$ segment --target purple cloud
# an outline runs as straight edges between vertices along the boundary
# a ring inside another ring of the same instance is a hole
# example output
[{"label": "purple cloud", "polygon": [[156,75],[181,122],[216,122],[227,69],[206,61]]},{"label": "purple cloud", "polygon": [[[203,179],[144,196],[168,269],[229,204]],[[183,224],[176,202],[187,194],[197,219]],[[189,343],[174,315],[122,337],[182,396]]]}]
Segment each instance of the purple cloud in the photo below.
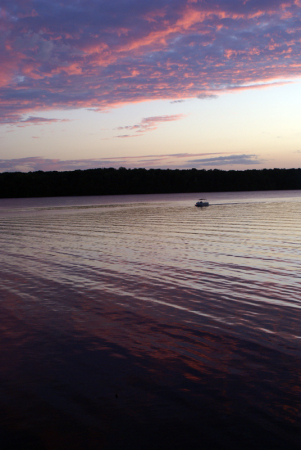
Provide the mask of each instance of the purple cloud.
[{"label": "purple cloud", "polygon": [[115,137],[120,138],[127,138],[138,137],[138,135],[130,135],[127,134],[123,135],[118,135]]},{"label": "purple cloud", "polygon": [[200,94],[198,94],[197,97],[199,99],[214,99],[218,98],[218,95],[214,94],[210,94],[202,93]]},{"label": "purple cloud", "polygon": [[237,155],[222,156],[207,158],[191,160],[190,163],[195,163],[199,166],[213,166],[236,165],[245,165],[262,164],[263,160],[258,159],[258,155],[235,154]]},{"label": "purple cloud", "polygon": [[[263,161],[259,160],[257,155],[235,154],[236,155],[218,152],[214,154],[219,156],[213,156],[209,153],[192,154],[188,153],[151,155],[94,159],[68,160],[52,159],[48,159],[40,157],[31,157],[7,160],[0,160],[0,172],[14,172],[16,171],[25,172],[41,170],[46,171],[65,171],[78,169],[83,170],[92,168],[111,167],[119,168],[120,167],[133,168],[137,167],[152,168],[188,168],[197,167],[201,168],[206,166],[215,167],[234,164],[243,166],[253,164],[258,164]],[[203,157],[195,160],[196,156]]]},{"label": "purple cloud", "polygon": [[0,123],[13,122],[18,115],[54,108],[94,108],[104,110],[114,105],[153,99],[166,99],[177,101],[188,98],[213,98],[221,93],[241,88],[254,88],[254,83],[266,86],[274,81],[292,79],[300,76],[301,62],[301,0],[267,0],[263,3],[256,0],[243,1],[237,0],[175,0],[171,2],[167,0],[146,1],[136,0],[86,0],[54,2],[47,2],[40,0],[2,0],[0,14],[1,37],[0,42]]},{"label": "purple cloud", "polygon": [[10,115],[7,117],[3,119],[0,115],[0,124],[15,125],[19,127],[24,127],[30,125],[34,125],[47,124],[59,122],[68,122],[71,120],[67,119],[63,119],[47,118],[31,116],[24,118],[24,116],[20,115]]}]

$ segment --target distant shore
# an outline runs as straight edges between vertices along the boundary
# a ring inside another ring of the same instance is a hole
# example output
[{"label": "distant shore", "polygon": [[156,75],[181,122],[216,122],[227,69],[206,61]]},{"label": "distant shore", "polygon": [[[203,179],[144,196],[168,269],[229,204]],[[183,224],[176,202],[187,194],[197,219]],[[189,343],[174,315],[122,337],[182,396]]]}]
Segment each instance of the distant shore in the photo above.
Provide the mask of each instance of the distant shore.
[{"label": "distant shore", "polygon": [[296,190],[301,189],[301,168],[295,169],[271,169],[233,170],[227,171],[221,170],[173,169],[127,169],[122,167],[118,169],[106,168],[59,172],[55,171],[49,172],[40,171],[27,173],[17,172],[6,172],[0,174],[0,198],[17,198],[40,197],[108,195],[171,193],[207,192],[279,190]]}]

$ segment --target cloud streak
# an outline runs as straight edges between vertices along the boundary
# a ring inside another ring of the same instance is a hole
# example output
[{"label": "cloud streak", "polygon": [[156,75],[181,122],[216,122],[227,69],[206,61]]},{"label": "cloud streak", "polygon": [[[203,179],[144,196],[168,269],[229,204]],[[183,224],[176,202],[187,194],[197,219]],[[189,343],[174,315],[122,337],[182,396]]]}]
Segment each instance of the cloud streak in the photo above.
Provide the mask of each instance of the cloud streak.
[{"label": "cloud streak", "polygon": [[[227,166],[238,165],[242,168],[251,164],[257,164],[261,163],[257,155],[214,153],[216,154],[208,153],[193,154],[185,153],[177,154],[145,155],[139,156],[94,159],[66,160],[54,159],[50,159],[39,157],[33,157],[5,160],[0,160],[0,172],[25,172],[41,170],[46,171],[57,171],[82,170],[94,168],[102,168],[112,167],[117,168],[121,167],[132,168],[156,168],[185,169],[194,167],[199,168],[208,167],[213,168],[223,166]],[[201,156],[201,158],[196,159],[196,156]]]},{"label": "cloud streak", "polygon": [[197,165],[208,166],[223,166],[228,165],[226,166],[237,165],[248,165],[261,164],[263,161],[259,159],[257,155],[251,155],[241,154],[239,155],[235,155],[223,156],[207,158],[191,160],[190,163],[196,163]]},{"label": "cloud streak", "polygon": [[301,56],[301,2],[297,0],[268,0],[264,2],[232,0],[213,0],[209,2],[202,0],[158,0],[154,1],[128,0],[85,0],[54,2],[46,2],[42,0],[2,0],[0,12],[0,59],[0,123],[13,122],[20,115],[48,109],[93,108],[104,110],[111,106],[154,99],[167,99],[174,101],[190,98],[210,99],[224,92],[270,86],[272,82],[300,77]]},{"label": "cloud streak", "polygon": [[[151,131],[157,129],[160,123],[169,122],[179,120],[186,116],[183,114],[179,114],[175,115],[171,115],[155,116],[143,118],[140,123],[130,126],[117,127],[117,130],[128,130],[133,131],[140,134],[141,135],[148,131]],[[137,137],[137,134],[135,135],[120,135],[116,137],[122,138],[127,137]]]},{"label": "cloud streak", "polygon": [[31,125],[35,125],[48,124],[60,122],[68,122],[71,120],[67,119],[46,118],[42,117],[30,116],[26,118],[24,116],[20,115],[8,115],[10,116],[1,119],[1,116],[0,119],[0,125],[15,125],[19,127],[23,127]]}]

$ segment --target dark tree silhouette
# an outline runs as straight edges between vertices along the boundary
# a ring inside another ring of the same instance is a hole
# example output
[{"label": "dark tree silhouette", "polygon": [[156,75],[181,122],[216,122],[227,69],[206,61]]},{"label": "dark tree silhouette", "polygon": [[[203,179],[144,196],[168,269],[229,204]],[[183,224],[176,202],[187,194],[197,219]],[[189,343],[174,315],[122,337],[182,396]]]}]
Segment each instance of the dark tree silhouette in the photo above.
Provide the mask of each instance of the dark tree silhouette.
[{"label": "dark tree silhouette", "polygon": [[191,169],[185,170],[149,169],[102,168],[98,169],[80,170],[61,172],[45,172],[41,171],[25,173],[17,172],[11,173],[7,172],[0,174],[0,198],[31,197],[76,196],[98,195],[164,193],[213,192],[271,190],[284,190],[301,189],[301,169],[271,169],[238,171],[234,170],[226,171],[216,169],[204,170]]}]

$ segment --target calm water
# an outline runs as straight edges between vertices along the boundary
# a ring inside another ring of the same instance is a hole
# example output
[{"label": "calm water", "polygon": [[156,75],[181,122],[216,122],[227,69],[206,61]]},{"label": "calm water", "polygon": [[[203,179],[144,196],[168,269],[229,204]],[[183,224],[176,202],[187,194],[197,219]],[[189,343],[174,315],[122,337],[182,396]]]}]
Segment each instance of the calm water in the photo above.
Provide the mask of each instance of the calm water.
[{"label": "calm water", "polygon": [[206,194],[211,206],[207,208],[195,208],[194,204],[200,194],[0,200],[0,343],[0,436],[2,449],[232,449],[300,449],[300,407],[301,209],[301,191],[271,192]]}]

